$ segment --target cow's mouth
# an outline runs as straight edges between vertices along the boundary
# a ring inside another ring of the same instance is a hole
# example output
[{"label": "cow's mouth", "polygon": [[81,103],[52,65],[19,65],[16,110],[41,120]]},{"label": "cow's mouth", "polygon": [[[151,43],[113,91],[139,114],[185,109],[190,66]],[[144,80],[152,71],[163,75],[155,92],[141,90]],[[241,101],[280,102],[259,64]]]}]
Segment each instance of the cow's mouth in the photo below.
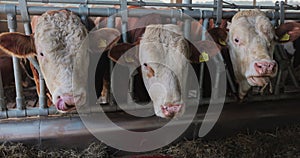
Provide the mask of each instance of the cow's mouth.
[{"label": "cow's mouth", "polygon": [[63,113],[68,112],[74,110],[75,110],[76,106],[75,108],[75,103],[70,102],[66,102],[62,99],[61,98],[56,102],[56,106],[57,110],[58,110]]},{"label": "cow's mouth", "polygon": [[182,104],[176,104],[168,103],[164,105],[161,105],[161,108],[162,112],[165,116],[165,117],[170,119],[171,118],[176,117],[179,112],[180,114],[180,110],[181,112],[184,105]]},{"label": "cow's mouth", "polygon": [[269,83],[270,81],[270,77],[266,76],[249,76],[251,77],[247,77],[247,79],[248,83],[252,86],[263,86]]},{"label": "cow's mouth", "polygon": [[81,97],[60,97],[57,101],[55,105],[58,111],[62,112],[63,113],[71,111],[76,109],[75,105],[79,102]]}]

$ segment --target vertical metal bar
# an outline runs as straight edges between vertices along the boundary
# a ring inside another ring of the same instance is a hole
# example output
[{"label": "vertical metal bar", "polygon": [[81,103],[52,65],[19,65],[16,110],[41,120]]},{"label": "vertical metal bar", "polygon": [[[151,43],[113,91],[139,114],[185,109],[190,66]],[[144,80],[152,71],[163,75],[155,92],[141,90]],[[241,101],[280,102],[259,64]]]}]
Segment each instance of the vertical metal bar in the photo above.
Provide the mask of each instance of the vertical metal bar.
[{"label": "vertical metal bar", "polygon": [[[121,17],[122,21],[121,29],[122,31],[122,39],[125,44],[128,40],[127,40],[128,20],[128,13],[127,0],[120,0]],[[129,88],[127,100],[128,105],[132,103],[133,102],[134,94],[134,76],[136,73],[135,74],[134,71],[130,74],[129,75]]]},{"label": "vertical metal bar", "polygon": [[[38,64],[37,60],[33,57],[29,57],[28,59],[38,72],[39,74],[39,87],[36,87],[40,89],[39,100],[39,115],[48,115],[47,101],[46,94],[46,87],[44,78],[40,70],[39,64]],[[18,0],[22,18],[24,25],[25,34],[28,35],[32,34],[32,31],[30,23],[30,17],[28,13],[27,4],[26,0]]]},{"label": "vertical metal bar", "polygon": [[122,33],[122,38],[124,43],[128,42],[127,41],[127,33],[128,25],[127,27],[128,21],[128,13],[127,4],[127,0],[120,0],[120,5],[121,5],[120,7],[121,11],[122,27],[121,25]]},{"label": "vertical metal bar", "polygon": [[[199,84],[200,90],[199,94],[200,92],[199,97],[200,97],[199,99],[201,104],[201,100],[203,99],[203,89],[204,73],[204,68],[205,64],[204,66],[205,63],[201,62],[203,63],[200,63],[200,67]],[[206,39],[205,34],[208,26],[209,20],[210,19],[206,18],[203,20],[202,29],[202,35],[201,39],[204,40]]]},{"label": "vertical metal bar", "polygon": [[216,21],[215,24],[217,28],[221,23],[222,19],[222,15],[223,11],[222,12],[223,4],[223,0],[216,0],[215,3],[217,4],[217,8],[218,9],[214,10],[216,14]]},{"label": "vertical metal bar", "polygon": [[282,76],[282,70],[280,69],[279,68],[276,80],[274,93],[275,95],[279,95],[280,91],[280,83]]},{"label": "vertical metal bar", "polygon": [[299,85],[297,80],[294,74],[293,68],[292,68],[290,64],[288,67],[288,72],[295,87],[298,88],[299,88]]},{"label": "vertical metal bar", "polygon": [[[115,26],[115,20],[116,16],[114,15],[112,15],[108,17],[107,23],[107,27],[110,28],[114,28]],[[115,105],[115,102],[113,97],[112,90],[113,85],[111,84],[114,83],[110,81],[109,92],[109,104],[111,105]],[[111,81],[111,75],[113,71],[114,63],[112,60],[109,60],[109,72],[110,76],[109,74],[110,78],[109,78]]]},{"label": "vertical metal bar", "polygon": [[281,54],[280,53],[279,47],[278,45],[276,46],[274,52],[275,50],[274,55],[275,57],[278,62],[279,66],[279,68],[275,84],[275,88],[274,93],[275,95],[279,95],[280,93],[280,89],[282,85],[281,83],[282,77],[282,73],[286,66],[286,64],[282,58]]},{"label": "vertical metal bar", "polygon": [[[183,29],[184,35],[186,39],[190,39],[191,25],[191,19],[189,18],[185,19],[184,20],[184,27]],[[183,0],[182,3],[185,4],[191,4],[192,2],[192,0]],[[184,9],[188,10],[191,10],[191,7],[187,7]]]},{"label": "vertical metal bar", "polygon": [[278,45],[277,47],[280,54],[281,59],[287,62],[284,63],[286,63],[285,65],[287,68],[288,74],[289,74],[294,85],[294,86],[298,88],[299,86],[298,82],[296,78],[291,64],[290,63],[290,62],[282,45]]},{"label": "vertical metal bar", "polygon": [[[25,105],[24,103],[23,92],[22,82],[21,71],[19,63],[20,62],[18,58],[17,57],[13,57],[13,64],[15,81],[16,91],[16,103],[18,111],[17,112],[17,116],[26,116]],[[17,28],[16,13],[16,6],[14,5],[6,5],[6,9],[7,15],[8,24],[9,32],[15,32]]]},{"label": "vertical metal bar", "polygon": [[0,111],[6,111],[7,108],[5,102],[4,91],[2,79],[1,70],[0,71]]},{"label": "vertical metal bar", "polygon": [[280,7],[280,24],[283,24],[285,20],[285,7],[284,9],[285,4],[282,0],[279,5]]},{"label": "vertical metal bar", "polygon": [[225,68],[226,72],[226,77],[228,82],[231,89],[234,94],[237,93],[237,89],[235,85],[232,77],[229,72],[227,65]]}]

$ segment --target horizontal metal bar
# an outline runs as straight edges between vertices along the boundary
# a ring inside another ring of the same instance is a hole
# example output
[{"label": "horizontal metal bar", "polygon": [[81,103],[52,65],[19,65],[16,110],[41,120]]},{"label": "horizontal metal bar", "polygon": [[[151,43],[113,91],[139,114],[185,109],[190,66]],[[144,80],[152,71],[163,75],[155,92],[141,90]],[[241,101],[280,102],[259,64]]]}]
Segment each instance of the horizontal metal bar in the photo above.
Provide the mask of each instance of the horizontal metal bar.
[{"label": "horizontal metal bar", "polygon": [[[142,16],[153,13],[159,14],[164,16],[173,17],[178,17],[178,18],[183,16],[186,17],[190,16],[190,17],[199,19],[200,18],[216,18],[216,16],[214,12],[209,10],[202,10],[198,9],[190,10],[180,10],[176,9],[172,10],[164,10],[144,9],[129,9],[128,11],[128,15],[131,16],[138,16],[136,17]],[[68,9],[77,14],[79,14],[79,8],[71,8],[40,6],[28,6],[28,11],[30,15],[40,15],[49,10],[53,10]],[[104,17],[109,16],[116,14],[118,16],[120,16],[121,11],[120,9],[110,8],[88,8],[89,16],[100,16]],[[298,12],[288,12],[286,13],[285,14],[285,18],[288,19],[300,19],[300,13]],[[237,12],[235,11],[223,11],[222,14],[222,18],[231,18]],[[275,12],[269,13],[271,12],[267,12],[266,15],[270,18],[274,19],[275,18],[280,18],[279,13]],[[0,13],[5,14],[5,5],[0,5]],[[17,8],[17,14],[20,14],[20,9],[17,5],[16,10]],[[181,14],[183,13],[184,15]]]},{"label": "horizontal metal bar", "polygon": [[46,113],[50,115],[59,114],[54,106],[51,107],[43,109],[38,108],[40,107],[33,108],[27,107],[27,108],[22,110],[16,109],[9,109],[5,111],[0,111],[0,120],[4,118],[10,118],[23,117],[38,116],[42,113]]},{"label": "horizontal metal bar", "polygon": [[[173,3],[169,3],[149,2],[141,2],[137,1],[139,2],[127,2],[127,5],[138,6],[149,6],[168,7],[184,7],[203,8],[217,8],[217,6],[213,4],[187,4]],[[102,5],[120,5],[120,2],[118,1],[102,1],[88,0],[90,1],[82,0],[27,0],[27,2],[44,3],[56,3],[75,4],[83,4]],[[226,4],[225,2],[224,8],[239,9],[253,9],[257,8],[262,9],[279,9],[279,7],[277,6],[260,6],[246,5],[230,4]],[[285,8],[288,9],[299,9],[299,7],[295,7],[290,5],[286,5]],[[13,0],[7,1],[9,0],[5,0],[2,2],[16,2],[19,0]]]},{"label": "horizontal metal bar", "polygon": [[[85,148],[93,141],[97,140],[88,130],[78,115],[62,117],[37,117],[21,119],[0,120],[0,142],[10,141],[11,142],[21,142],[38,146],[42,148],[53,147],[60,149],[60,147],[69,148]],[[249,103],[240,105],[241,104],[229,104],[224,106],[220,117],[212,131],[210,131],[206,138],[210,138],[221,137],[227,134],[234,134],[238,131],[248,129],[255,130],[273,128],[279,126],[285,126],[292,123],[296,123],[300,121],[299,113],[300,109],[299,103],[299,99],[295,100],[289,100],[289,104],[285,101],[274,102],[274,104],[266,104],[266,102],[257,103],[253,104]],[[104,134],[110,134],[123,128],[124,129],[136,131],[144,131],[156,129],[165,125],[168,120],[156,117],[152,117],[136,119],[129,118],[123,113],[106,113],[115,125],[116,123],[120,128],[116,128],[110,124],[104,124],[103,120],[97,120],[97,124],[102,125],[106,128],[100,128],[97,132]],[[206,113],[206,108],[198,109],[198,113],[194,119],[190,128],[183,134],[181,138],[185,138],[192,139],[196,137],[193,133],[198,133],[198,129],[204,121],[208,122],[211,120],[203,120],[203,118]],[[193,116],[185,116],[184,118],[174,124],[175,127],[184,123]],[[214,113],[209,113],[206,115],[214,115]],[[90,114],[92,116],[98,114]]]},{"label": "horizontal metal bar", "polygon": [[[22,110],[14,109],[10,109],[6,111],[0,111],[0,119],[7,118],[13,118],[23,116],[25,116],[24,113],[27,116],[38,116],[41,112],[43,113],[47,113],[50,115],[59,114],[54,106],[51,106],[51,107],[43,109],[38,108],[29,108]],[[284,94],[276,95],[264,96],[266,95],[258,96],[248,96],[247,101],[245,102],[249,103],[253,102],[270,101],[288,100],[293,99],[300,98],[300,93],[286,93]],[[84,113],[89,113],[91,112],[95,113],[104,111],[107,112],[114,112],[121,111],[122,109],[119,108],[119,106],[115,107],[116,106],[105,105],[101,105],[102,107],[102,111],[99,107],[95,106],[91,106],[86,112],[83,110],[80,111]],[[190,107],[197,106],[201,106],[208,105],[212,99],[208,98],[203,98],[204,99],[201,99],[199,105],[195,99],[191,99],[186,101],[186,105]],[[132,106],[128,105],[126,106],[122,106],[120,107],[125,107],[123,110],[133,110],[133,111],[140,110],[149,110],[149,108],[148,107],[140,106]],[[235,98],[230,97],[226,97],[225,102],[225,104],[229,104],[236,103],[239,101]],[[76,114],[76,111],[72,112],[70,113],[72,114]],[[126,103],[120,103],[123,104],[128,104]]]}]

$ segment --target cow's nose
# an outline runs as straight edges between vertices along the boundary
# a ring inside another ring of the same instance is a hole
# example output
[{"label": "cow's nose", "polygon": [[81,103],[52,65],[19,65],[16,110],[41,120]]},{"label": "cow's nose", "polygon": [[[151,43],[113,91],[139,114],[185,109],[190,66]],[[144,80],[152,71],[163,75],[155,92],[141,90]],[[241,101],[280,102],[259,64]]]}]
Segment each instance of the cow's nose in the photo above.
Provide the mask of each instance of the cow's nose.
[{"label": "cow's nose", "polygon": [[169,103],[161,106],[162,111],[166,118],[173,118],[181,109],[183,105],[181,104],[171,104]]},{"label": "cow's nose", "polygon": [[271,74],[275,71],[272,70],[274,70],[276,66],[276,62],[274,61],[260,61],[262,62],[258,62],[254,63],[254,67],[256,71],[259,75],[270,74]]},{"label": "cow's nose", "polygon": [[66,111],[70,110],[71,108],[75,107],[75,100],[73,96],[74,95],[64,94],[63,95],[57,96],[57,100],[56,105],[57,109],[63,112]]},{"label": "cow's nose", "polygon": [[65,104],[70,105],[75,105],[75,100],[73,96],[74,95],[65,94],[60,96],[59,96],[64,102]]}]

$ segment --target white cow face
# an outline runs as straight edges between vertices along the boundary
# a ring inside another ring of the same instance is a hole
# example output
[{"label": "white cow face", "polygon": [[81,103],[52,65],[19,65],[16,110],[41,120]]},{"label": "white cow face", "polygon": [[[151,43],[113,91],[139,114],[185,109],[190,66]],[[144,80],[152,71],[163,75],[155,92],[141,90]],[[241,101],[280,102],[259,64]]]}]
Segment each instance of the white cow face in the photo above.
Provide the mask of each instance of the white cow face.
[{"label": "white cow face", "polygon": [[80,47],[83,41],[87,35],[87,31],[85,27],[77,16],[69,12],[65,11],[63,12],[49,12],[42,15],[38,20],[35,29],[35,33],[34,37],[38,61],[40,65],[41,70],[44,76],[47,86],[49,90],[52,95],[52,100],[58,110],[63,111],[67,111],[74,107],[75,104],[85,97],[84,91],[76,91],[77,95],[73,96],[74,92],[73,89],[72,84],[82,84],[80,83],[72,83],[72,78],[73,68],[75,57],[81,57],[80,51]]},{"label": "white cow face", "polygon": [[139,46],[139,60],[142,66],[143,79],[148,92],[150,97],[153,102],[156,115],[165,118],[170,118],[182,115],[184,111],[184,105],[182,97],[183,93],[183,88],[184,80],[186,79],[188,62],[186,56],[188,53],[188,45],[178,27],[174,25],[151,25],[147,27]]},{"label": "white cow face", "polygon": [[[60,112],[66,112],[75,108],[75,105],[80,105],[86,101],[86,87],[88,75],[89,57],[87,50],[94,52],[103,52],[104,48],[109,48],[118,41],[119,31],[113,29],[105,28],[90,32],[89,37],[85,26],[81,23],[80,18],[71,12],[64,10],[59,11],[48,11],[41,16],[36,18],[31,22],[35,31],[34,35],[27,36],[20,33],[4,33],[0,34],[0,49],[6,53],[21,58],[25,58],[29,56],[37,56],[38,61],[48,89],[52,95],[52,102]],[[88,41],[89,46],[85,41]],[[85,46],[83,49],[80,47]]]},{"label": "white cow face", "polygon": [[257,10],[253,10],[249,11],[243,11],[236,14],[233,19],[231,24],[228,26],[229,30],[228,42],[230,51],[231,59],[233,66],[235,75],[238,82],[240,86],[239,92],[240,98],[244,97],[251,86],[264,86],[270,82],[269,78],[275,76],[278,68],[277,63],[273,59],[273,54],[275,42],[275,32],[273,27],[269,19],[261,12]]}]

